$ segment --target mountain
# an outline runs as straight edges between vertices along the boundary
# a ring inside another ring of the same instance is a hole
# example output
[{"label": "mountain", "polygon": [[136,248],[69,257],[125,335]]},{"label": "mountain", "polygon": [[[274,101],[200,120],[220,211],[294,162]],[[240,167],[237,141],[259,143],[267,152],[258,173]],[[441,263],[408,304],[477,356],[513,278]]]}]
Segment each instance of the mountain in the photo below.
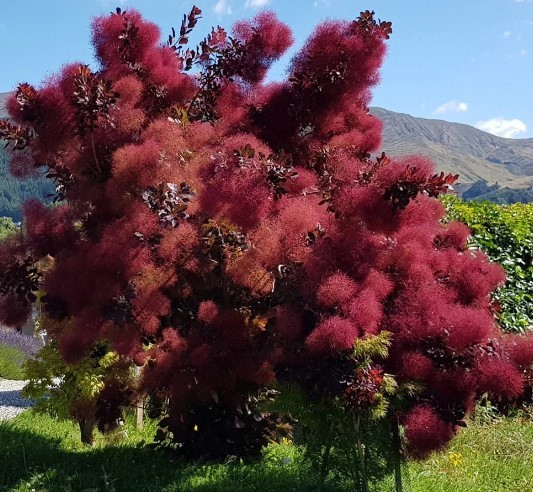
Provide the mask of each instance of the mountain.
[{"label": "mountain", "polygon": [[480,188],[486,187],[477,197],[489,192],[493,197],[503,190],[512,190],[504,192],[511,198],[513,189],[515,195],[527,194],[530,200],[533,193],[533,139],[512,139],[497,137],[467,125],[437,120],[420,118],[375,107],[370,110],[372,114],[381,119],[384,125],[383,138],[383,150],[390,155],[397,156],[416,154],[427,155],[433,159],[439,171],[449,172],[459,174],[460,191],[465,194],[475,183]]},{"label": "mountain", "polygon": [[0,118],[4,118],[7,117],[7,113],[5,109],[5,103],[10,94],[9,92],[5,93],[0,93]]},{"label": "mountain", "polygon": [[533,202],[533,186],[526,188],[516,189],[505,187],[480,194],[475,194],[469,197],[465,197],[465,192],[461,196],[466,199],[470,199],[478,201],[488,201],[499,204],[510,204],[519,202],[524,203]]}]

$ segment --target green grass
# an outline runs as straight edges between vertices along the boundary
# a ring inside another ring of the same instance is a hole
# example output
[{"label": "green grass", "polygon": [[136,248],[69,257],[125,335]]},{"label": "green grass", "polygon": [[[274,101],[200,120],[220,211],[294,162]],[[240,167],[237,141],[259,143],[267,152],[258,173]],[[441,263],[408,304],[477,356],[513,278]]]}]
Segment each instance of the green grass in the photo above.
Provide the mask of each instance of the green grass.
[{"label": "green grass", "polygon": [[[238,462],[227,464],[187,464],[167,453],[148,448],[143,444],[150,441],[155,429],[150,422],[143,431],[136,431],[128,420],[126,427],[129,436],[120,443],[112,445],[99,436],[95,447],[89,449],[80,444],[77,427],[69,422],[60,422],[48,416],[38,415],[28,411],[11,421],[0,423],[0,490],[34,492],[49,491],[59,492],[76,491],[92,492],[101,491],[115,492],[122,491],[198,491],[202,492],[229,491],[287,492],[315,490],[312,475],[301,460],[301,450],[291,445],[272,446],[266,450],[262,460],[248,463]],[[462,432],[450,449],[422,463],[409,464],[405,492],[533,492],[533,422],[507,419],[489,425],[473,425]],[[346,491],[351,490],[339,484],[330,484],[328,491]],[[384,484],[373,490],[386,492],[393,489]]]},{"label": "green grass", "polygon": [[24,354],[16,348],[12,347],[8,347],[0,345],[0,377],[13,380],[24,380],[24,373],[21,366],[25,359]]},{"label": "green grass", "polygon": [[77,427],[69,422],[59,422],[47,416],[26,412],[12,421],[0,422],[0,490],[21,491],[108,491],[237,491],[277,491],[306,490],[306,484],[301,482],[301,469],[297,460],[298,451],[292,446],[277,446],[267,450],[264,461],[246,464],[240,462],[227,465],[217,464],[204,464],[186,465],[167,453],[147,448],[143,444],[144,440],[149,441],[156,430],[151,424],[142,432],[135,431],[130,424],[126,426],[129,436],[125,443],[108,447],[100,435],[95,448],[88,449],[80,444]]},{"label": "green grass", "polygon": [[[425,462],[411,465],[410,470],[412,492],[442,492],[461,491],[492,492],[533,492],[533,422],[516,419],[504,419],[499,422],[486,425],[472,425],[461,433],[446,452],[435,455]],[[459,460],[454,463],[456,456]]]}]

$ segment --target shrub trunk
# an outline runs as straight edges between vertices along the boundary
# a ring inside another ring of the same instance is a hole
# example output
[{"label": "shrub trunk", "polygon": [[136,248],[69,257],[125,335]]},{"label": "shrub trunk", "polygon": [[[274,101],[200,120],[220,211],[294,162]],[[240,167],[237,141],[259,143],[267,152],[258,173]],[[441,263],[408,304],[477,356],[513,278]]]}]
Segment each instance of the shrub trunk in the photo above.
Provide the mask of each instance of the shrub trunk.
[{"label": "shrub trunk", "polygon": [[88,420],[78,420],[80,430],[81,442],[90,446],[94,445],[94,433],[95,423],[93,419]]}]

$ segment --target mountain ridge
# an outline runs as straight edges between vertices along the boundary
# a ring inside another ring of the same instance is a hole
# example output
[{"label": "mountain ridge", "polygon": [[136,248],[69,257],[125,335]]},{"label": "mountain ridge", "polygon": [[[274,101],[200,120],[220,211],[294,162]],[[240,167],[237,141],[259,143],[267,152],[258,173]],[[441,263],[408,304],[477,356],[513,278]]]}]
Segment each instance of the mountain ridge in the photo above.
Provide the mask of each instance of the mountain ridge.
[{"label": "mountain ridge", "polygon": [[512,139],[495,136],[468,125],[441,120],[421,118],[376,107],[371,107],[370,112],[383,121],[383,137],[382,150],[393,156],[420,154],[430,156],[440,171],[458,173],[463,185],[470,185],[481,180],[485,181],[490,185],[496,183],[500,186],[516,189],[521,189],[533,186],[533,138],[523,139]]},{"label": "mountain ridge", "polygon": [[[533,200],[533,138],[521,139],[512,139],[495,136],[468,125],[437,119],[422,118],[377,107],[371,107],[369,112],[383,121],[383,140],[380,150],[394,157],[409,155],[424,155],[430,157],[435,163],[437,170],[460,175],[457,190],[467,198],[485,197],[493,201]],[[5,102],[11,93],[0,93],[0,118],[6,118]],[[6,170],[2,169],[3,178],[7,179]]]}]

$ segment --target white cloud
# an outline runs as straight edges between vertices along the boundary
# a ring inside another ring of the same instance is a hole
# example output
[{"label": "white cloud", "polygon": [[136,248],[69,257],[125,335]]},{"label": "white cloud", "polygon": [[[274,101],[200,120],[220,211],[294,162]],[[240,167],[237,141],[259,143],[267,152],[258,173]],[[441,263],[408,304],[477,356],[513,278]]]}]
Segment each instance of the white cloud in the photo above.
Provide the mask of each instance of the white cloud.
[{"label": "white cloud", "polygon": [[232,10],[231,6],[228,2],[228,0],[218,0],[214,8],[214,12],[219,15],[223,15],[225,14],[227,15],[232,14]]},{"label": "white cloud", "polygon": [[505,31],[503,34],[503,38],[507,38],[506,39],[510,38],[512,33],[510,32],[512,31]]},{"label": "white cloud", "polygon": [[454,100],[445,103],[440,106],[433,111],[434,114],[440,114],[450,112],[464,112],[468,110],[469,106],[466,102],[458,102]]},{"label": "white cloud", "polygon": [[270,0],[247,0],[245,4],[245,8],[259,8],[267,6],[270,2]]},{"label": "white cloud", "polygon": [[514,138],[521,133],[525,133],[527,130],[526,124],[518,119],[507,120],[501,117],[496,117],[488,120],[480,121],[474,126],[479,129],[497,136],[508,138]]},{"label": "white cloud", "polygon": [[520,50],[519,54],[522,56],[526,56],[528,53],[528,51],[524,49]]}]

